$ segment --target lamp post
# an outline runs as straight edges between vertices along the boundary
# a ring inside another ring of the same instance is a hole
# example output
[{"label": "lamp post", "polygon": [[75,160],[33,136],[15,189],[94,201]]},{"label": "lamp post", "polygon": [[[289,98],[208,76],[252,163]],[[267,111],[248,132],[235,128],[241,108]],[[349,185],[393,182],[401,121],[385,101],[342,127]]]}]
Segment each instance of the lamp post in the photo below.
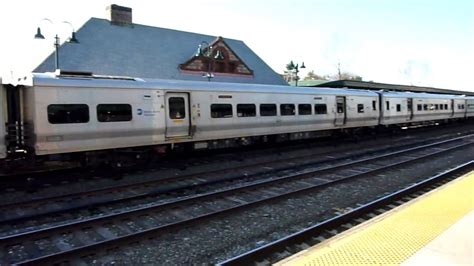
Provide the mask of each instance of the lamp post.
[{"label": "lamp post", "polygon": [[[54,37],[55,57],[55,70],[59,69],[59,55],[60,39],[57,33]],[[72,33],[70,38],[68,38],[66,42],[71,43],[79,43],[75,35],[75,31],[74,28],[70,22],[65,21],[61,22],[64,24],[68,24],[72,29]],[[45,39],[44,35],[41,33],[41,29],[42,28],[38,27],[37,32],[34,37],[36,39]],[[46,21],[53,25],[55,24],[49,19],[46,18],[40,21],[40,23]]]},{"label": "lamp post", "polygon": [[290,62],[286,67],[289,73],[293,73],[294,75],[295,82],[295,86],[298,86],[298,82],[299,78],[298,73],[299,73],[299,69],[304,69],[306,68],[304,64],[304,62],[303,61],[300,67],[297,63],[296,65],[292,62],[294,61],[290,61]]},{"label": "lamp post", "polygon": [[214,76],[212,72],[212,67],[214,60],[222,60],[225,58],[224,57],[220,51],[219,49],[213,57],[214,49],[208,42],[204,41],[202,41],[199,45],[194,57],[203,57],[207,59],[208,64],[207,69],[207,73],[203,73],[203,77],[208,79],[209,83],[213,77],[214,79]]}]

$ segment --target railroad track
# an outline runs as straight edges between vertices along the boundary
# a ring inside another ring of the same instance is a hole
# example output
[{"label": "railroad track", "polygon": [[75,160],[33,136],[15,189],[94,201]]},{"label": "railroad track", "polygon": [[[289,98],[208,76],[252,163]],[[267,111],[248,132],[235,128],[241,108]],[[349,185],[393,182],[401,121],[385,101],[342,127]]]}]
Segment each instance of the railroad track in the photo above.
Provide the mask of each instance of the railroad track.
[{"label": "railroad track", "polygon": [[[189,175],[168,177],[162,179],[97,189],[89,191],[46,197],[36,197],[22,201],[4,202],[0,205],[0,236],[5,235],[7,230],[12,232],[14,228],[7,227],[2,229],[2,225],[15,223],[15,227],[21,227],[21,224],[27,222],[29,227],[33,226],[30,221],[39,219],[41,224],[51,222],[51,216],[55,221],[68,220],[75,216],[70,213],[88,209],[91,216],[103,213],[103,206],[108,205],[107,210],[134,207],[132,205],[141,205],[151,202],[164,201],[175,198],[208,191],[220,189],[234,185],[263,179],[271,175],[282,175],[309,167],[328,167],[332,165],[348,163],[357,158],[368,158],[387,153],[391,153],[395,150],[410,149],[414,145],[420,146],[435,145],[452,141],[456,141],[461,137],[451,138],[447,140],[427,141],[421,141],[383,149],[358,152],[338,157],[329,156],[322,159],[311,154],[307,154],[290,159],[281,159],[268,162],[260,162],[241,167],[230,168]],[[62,214],[66,214],[64,218],[58,217]],[[43,216],[50,220],[41,220]]]},{"label": "railroad track", "polygon": [[270,265],[307,248],[315,245],[355,226],[392,209],[424,194],[474,169],[474,161],[471,161],[437,175],[368,203],[349,211],[324,221],[283,238],[224,261],[216,264],[220,266],[247,265]]},{"label": "railroad track", "polygon": [[213,218],[229,215],[235,212],[302,194],[331,187],[341,183],[354,181],[358,178],[369,178],[373,175],[400,168],[408,164],[438,156],[447,152],[459,149],[473,144],[473,136],[463,136],[455,139],[408,149],[387,154],[341,163],[335,166],[325,166],[313,169],[308,169],[295,173],[252,182],[239,186],[182,198],[162,203],[152,204],[139,208],[76,221],[65,224],[14,234],[0,238],[0,264],[8,263],[29,264],[41,263],[46,264],[78,261],[97,256],[110,249],[115,249],[143,239],[152,238],[161,233],[187,226]]}]

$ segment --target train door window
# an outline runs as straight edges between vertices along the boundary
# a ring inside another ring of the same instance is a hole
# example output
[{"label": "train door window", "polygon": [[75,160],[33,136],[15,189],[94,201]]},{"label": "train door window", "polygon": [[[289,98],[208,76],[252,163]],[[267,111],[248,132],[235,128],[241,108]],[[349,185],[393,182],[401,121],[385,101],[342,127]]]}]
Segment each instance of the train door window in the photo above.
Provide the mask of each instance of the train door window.
[{"label": "train door window", "polygon": [[255,104],[237,104],[237,116],[240,117],[255,117],[256,115],[256,108]]},{"label": "train door window", "polygon": [[397,112],[401,112],[401,104],[397,104],[396,106],[396,110]]},{"label": "train door window", "polygon": [[423,110],[426,111],[428,110],[428,105],[426,104],[423,105]]},{"label": "train door window", "polygon": [[386,101],[386,110],[390,110],[390,102],[388,101]]},{"label": "train door window", "polygon": [[115,122],[128,121],[132,120],[132,110],[131,105],[127,104],[98,104],[96,110],[97,108],[97,118],[99,122]]},{"label": "train door window", "polygon": [[280,107],[280,112],[282,116],[288,116],[295,115],[295,105],[293,104],[281,104]]},{"label": "train door window", "polygon": [[232,105],[230,104],[211,104],[211,117],[214,118],[231,118],[233,115],[232,109]]},{"label": "train door window", "polygon": [[315,109],[315,114],[327,114],[327,108],[326,104],[316,104],[314,105]]},{"label": "train door window", "polygon": [[301,115],[310,115],[312,114],[311,105],[312,104],[299,104],[298,107],[298,114]]},{"label": "train door window", "polygon": [[344,103],[342,102],[337,102],[337,113],[344,113]]},{"label": "train door window", "polygon": [[275,116],[277,115],[277,111],[276,104],[260,104],[260,116]]},{"label": "train door window", "polygon": [[364,113],[364,105],[363,104],[359,104],[358,103],[357,108],[358,113]]},{"label": "train door window", "polygon": [[185,112],[185,101],[183,97],[171,97],[168,99],[169,109],[169,115],[170,119],[184,119],[186,115]]},{"label": "train door window", "polygon": [[377,110],[376,105],[377,102],[376,101],[372,101],[372,108],[375,112]]},{"label": "train door window", "polygon": [[54,124],[62,124],[81,123],[85,123],[89,122],[89,109],[88,105],[84,104],[52,104],[47,106],[48,119],[49,123]]},{"label": "train door window", "polygon": [[420,104],[417,105],[417,110],[420,111],[422,110],[422,105]]}]

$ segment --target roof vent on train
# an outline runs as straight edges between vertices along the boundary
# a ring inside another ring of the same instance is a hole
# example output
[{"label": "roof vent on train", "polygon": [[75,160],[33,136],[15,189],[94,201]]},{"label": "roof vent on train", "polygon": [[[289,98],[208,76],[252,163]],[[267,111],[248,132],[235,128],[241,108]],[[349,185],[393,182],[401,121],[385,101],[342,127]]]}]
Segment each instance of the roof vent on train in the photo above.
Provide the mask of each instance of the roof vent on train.
[{"label": "roof vent on train", "polygon": [[57,69],[55,73],[56,76],[61,77],[86,77],[91,78],[93,77],[93,73],[92,72],[78,71],[70,71]]},{"label": "roof vent on train", "polygon": [[63,78],[70,78],[83,79],[81,78],[88,79],[102,79],[121,80],[140,81],[144,81],[141,79],[132,77],[122,76],[97,75],[95,75],[91,72],[81,71],[67,71],[58,69],[55,73],[56,77]]}]

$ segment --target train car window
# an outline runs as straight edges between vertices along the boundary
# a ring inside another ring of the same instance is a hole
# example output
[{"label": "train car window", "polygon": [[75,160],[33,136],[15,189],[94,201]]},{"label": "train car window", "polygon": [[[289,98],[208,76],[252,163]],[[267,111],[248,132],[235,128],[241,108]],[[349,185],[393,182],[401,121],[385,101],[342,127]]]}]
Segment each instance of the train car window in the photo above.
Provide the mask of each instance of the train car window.
[{"label": "train car window", "polygon": [[81,123],[85,123],[89,122],[89,109],[88,105],[84,104],[52,104],[47,106],[48,119],[49,123],[54,124],[62,124]]},{"label": "train car window", "polygon": [[97,118],[99,122],[116,122],[131,121],[132,119],[132,109],[130,104],[100,104],[98,105],[97,106]]},{"label": "train car window", "polygon": [[316,104],[314,105],[315,109],[315,114],[327,114],[327,108],[326,104]]},{"label": "train car window", "polygon": [[290,116],[295,115],[295,105],[293,104],[281,104],[280,107],[280,112],[282,116]]},{"label": "train car window", "polygon": [[171,97],[168,99],[169,109],[169,115],[170,119],[183,119],[186,117],[185,104],[185,99],[182,97]]},{"label": "train car window", "polygon": [[401,112],[401,104],[397,104],[396,106],[396,110],[397,112]]},{"label": "train car window", "polygon": [[423,110],[427,111],[428,109],[428,105],[426,104],[423,105]]},{"label": "train car window", "polygon": [[439,105],[437,104],[435,104],[434,107],[435,110],[439,110]]},{"label": "train car window", "polygon": [[276,104],[260,104],[260,116],[275,116],[277,115],[277,111]]},{"label": "train car window", "polygon": [[390,110],[390,102],[388,101],[386,101],[386,110]]},{"label": "train car window", "polygon": [[240,117],[255,117],[256,115],[256,108],[255,104],[237,104],[237,116]]},{"label": "train car window", "polygon": [[214,118],[231,118],[233,115],[232,109],[232,105],[230,104],[211,104],[211,117]]},{"label": "train car window", "polygon": [[301,115],[310,115],[312,114],[311,105],[312,104],[299,104],[298,107],[298,114]]},{"label": "train car window", "polygon": [[357,108],[358,113],[364,113],[364,105],[363,104],[359,104],[358,103]]},{"label": "train car window", "polygon": [[445,104],[445,110],[448,110],[448,104]]},{"label": "train car window", "polygon": [[420,111],[422,110],[422,105],[420,104],[417,105],[417,110]]},{"label": "train car window", "polygon": [[444,105],[442,104],[439,105],[440,109],[440,110],[444,110]]},{"label": "train car window", "polygon": [[372,108],[375,112],[377,110],[376,105],[376,101],[372,101]]}]

